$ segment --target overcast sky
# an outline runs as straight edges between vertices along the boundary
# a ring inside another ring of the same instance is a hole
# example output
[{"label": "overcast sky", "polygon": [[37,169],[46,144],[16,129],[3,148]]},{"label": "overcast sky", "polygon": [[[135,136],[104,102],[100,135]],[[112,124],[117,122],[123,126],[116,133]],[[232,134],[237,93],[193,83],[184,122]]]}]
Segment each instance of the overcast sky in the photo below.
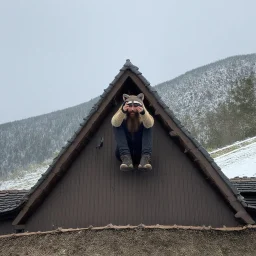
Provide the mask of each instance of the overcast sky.
[{"label": "overcast sky", "polygon": [[173,78],[197,67],[234,55],[256,53],[256,14],[256,0],[216,0],[212,1],[200,0],[187,1],[161,0],[132,0],[128,1],[116,0],[38,0],[14,1],[0,0],[0,123],[23,119],[73,106],[87,101],[101,94],[119,71],[127,58],[131,59],[132,63],[138,66],[145,77],[154,85]]}]

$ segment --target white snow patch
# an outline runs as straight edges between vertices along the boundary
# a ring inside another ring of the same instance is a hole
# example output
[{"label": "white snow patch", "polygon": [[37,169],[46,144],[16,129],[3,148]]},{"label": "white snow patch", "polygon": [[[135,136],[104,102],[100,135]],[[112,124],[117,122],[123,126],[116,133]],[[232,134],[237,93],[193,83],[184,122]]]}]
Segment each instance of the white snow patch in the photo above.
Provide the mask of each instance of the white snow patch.
[{"label": "white snow patch", "polygon": [[28,190],[33,186],[34,186],[43,173],[48,169],[50,160],[46,160],[40,167],[34,168],[25,172],[19,177],[12,179],[1,181],[0,182],[0,190],[5,190],[20,189],[24,189]]},{"label": "white snow patch", "polygon": [[218,164],[222,171],[228,178],[232,178],[238,176],[256,177],[256,143],[252,143],[252,144],[245,146],[218,157],[214,159],[217,164]]}]

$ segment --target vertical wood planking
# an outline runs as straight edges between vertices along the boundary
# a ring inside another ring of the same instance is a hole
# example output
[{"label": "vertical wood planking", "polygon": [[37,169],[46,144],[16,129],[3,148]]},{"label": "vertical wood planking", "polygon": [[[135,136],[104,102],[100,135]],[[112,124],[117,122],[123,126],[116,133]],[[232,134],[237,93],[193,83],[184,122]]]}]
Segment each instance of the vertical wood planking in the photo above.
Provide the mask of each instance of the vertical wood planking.
[{"label": "vertical wood planking", "polygon": [[11,233],[15,233],[14,226],[13,228],[12,223],[13,219],[9,220],[0,220],[0,235],[11,234]]},{"label": "vertical wood planking", "polygon": [[[239,225],[233,213],[213,186],[209,184],[201,172],[180,149],[169,135],[167,131],[163,130],[159,122],[155,120],[153,143],[153,154],[152,159],[153,171],[148,173],[138,173],[134,172],[122,173],[119,169],[120,162],[114,157],[115,143],[110,122],[114,110],[106,118],[99,129],[72,164],[64,176],[41,205],[27,221],[26,227],[29,231],[46,230],[51,229],[51,221],[59,226],[67,228],[88,227],[89,225],[98,226],[106,225],[110,223],[120,225],[137,225],[141,223],[149,225],[159,224],[172,225],[203,225],[222,226],[224,222],[227,227]],[[100,136],[104,136],[104,143],[101,149],[95,149]]]}]

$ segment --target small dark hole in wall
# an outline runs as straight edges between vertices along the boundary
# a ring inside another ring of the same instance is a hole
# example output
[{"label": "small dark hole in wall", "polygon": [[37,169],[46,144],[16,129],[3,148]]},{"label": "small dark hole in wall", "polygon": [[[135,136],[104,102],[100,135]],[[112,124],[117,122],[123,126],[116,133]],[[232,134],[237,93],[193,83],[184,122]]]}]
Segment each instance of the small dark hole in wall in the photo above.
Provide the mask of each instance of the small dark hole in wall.
[{"label": "small dark hole in wall", "polygon": [[24,229],[16,229],[16,231],[15,229],[16,233],[24,233],[25,232]]}]

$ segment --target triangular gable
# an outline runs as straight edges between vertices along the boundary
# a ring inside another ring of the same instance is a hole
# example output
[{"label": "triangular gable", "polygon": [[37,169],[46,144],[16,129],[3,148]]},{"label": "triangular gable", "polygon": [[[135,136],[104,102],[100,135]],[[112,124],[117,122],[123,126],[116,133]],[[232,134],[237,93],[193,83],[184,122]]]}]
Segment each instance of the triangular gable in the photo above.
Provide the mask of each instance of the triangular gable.
[{"label": "triangular gable", "polygon": [[230,182],[204,148],[191,135],[182,125],[165,103],[161,99],[156,91],[145,78],[136,66],[135,67],[128,59],[113,81],[100,97],[99,101],[95,105],[85,119],[80,128],[68,142],[66,146],[62,150],[42,177],[32,189],[28,195],[25,205],[12,224],[15,225],[22,224],[34,210],[38,207],[41,202],[50,192],[50,191],[69,167],[72,161],[80,152],[89,140],[90,134],[104,116],[106,110],[109,105],[113,104],[116,95],[121,89],[127,79],[132,79],[139,89],[145,96],[150,105],[154,110],[156,115],[168,129],[171,136],[176,138],[184,149],[184,153],[201,167],[200,168],[212,183],[214,183],[222,195],[224,200],[229,202],[229,203],[236,213],[236,217],[242,219],[244,223],[249,224],[255,223],[245,209],[246,204],[237,189],[232,186]]}]

